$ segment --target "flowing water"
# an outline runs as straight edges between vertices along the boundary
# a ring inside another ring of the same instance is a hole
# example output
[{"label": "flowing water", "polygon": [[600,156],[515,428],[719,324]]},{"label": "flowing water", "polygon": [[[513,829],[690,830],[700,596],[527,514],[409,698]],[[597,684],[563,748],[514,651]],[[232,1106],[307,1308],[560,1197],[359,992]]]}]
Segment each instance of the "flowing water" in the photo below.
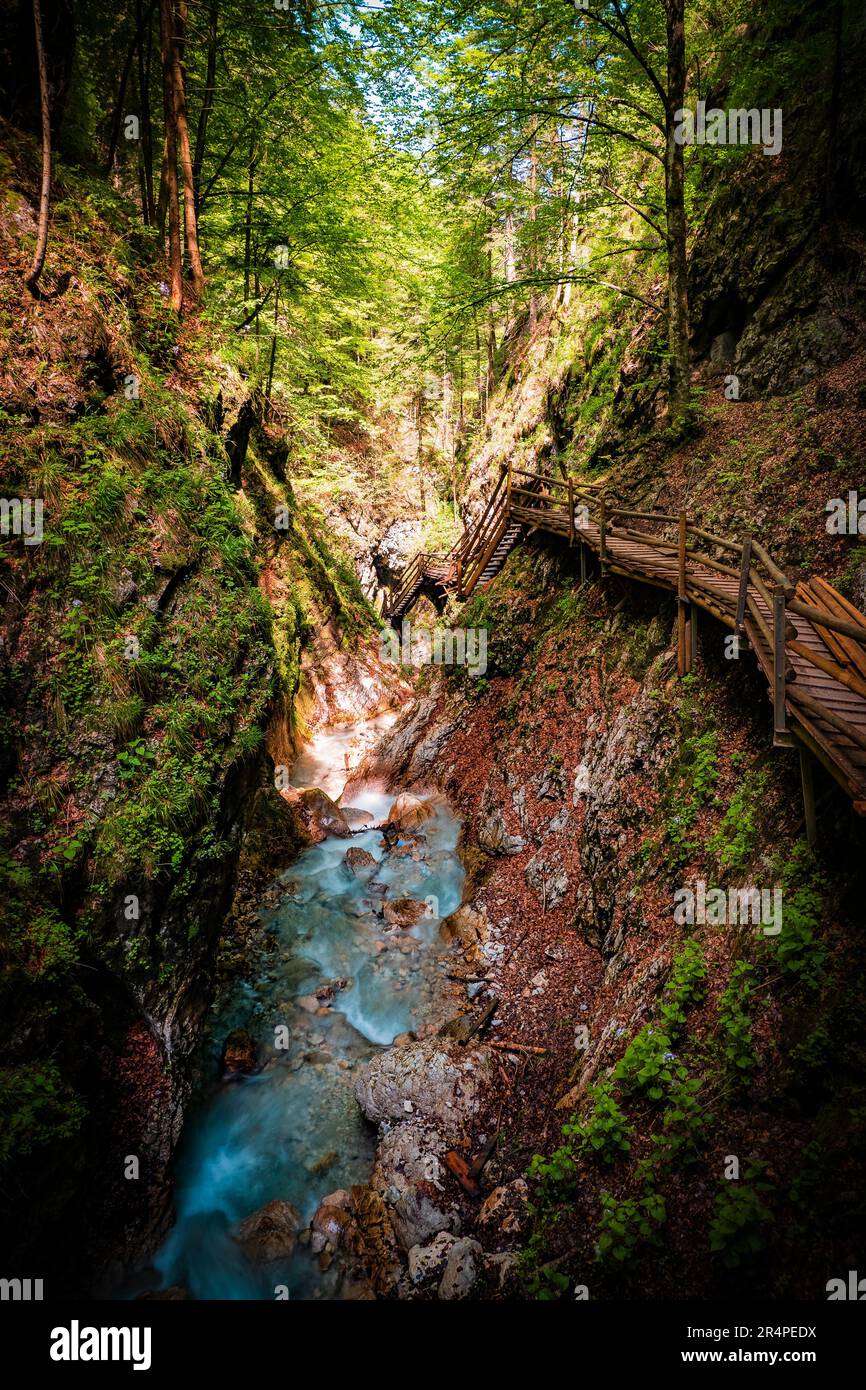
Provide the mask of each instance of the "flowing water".
[{"label": "flowing water", "polygon": [[[423,824],[421,841],[386,849],[378,828],[326,841],[305,851],[280,877],[281,901],[261,915],[274,947],[262,955],[252,975],[219,1004],[206,1040],[208,1075],[218,1077],[221,1045],[229,1031],[243,1026],[256,1038],[264,1066],[258,1073],[214,1084],[187,1118],[176,1170],[176,1223],[154,1261],[161,1289],[180,1284],[195,1298],[273,1298],[280,1284],[294,1297],[340,1297],[340,1273],[336,1266],[327,1273],[303,1244],[284,1265],[254,1266],[231,1236],[234,1224],[276,1197],[290,1200],[307,1224],[325,1194],[369,1179],[376,1140],[351,1094],[359,1066],[396,1037],[421,1025],[443,993],[441,949],[437,949],[439,921],[460,906],[463,872],[456,850],[459,824],[444,804],[438,804],[435,817]],[[294,785],[317,785],[337,796],[347,775],[349,749],[370,736],[370,724],[321,734],[296,761]],[[414,928],[389,927],[378,913],[383,897],[424,899],[427,915]],[[395,796],[369,792],[352,800],[381,822]],[[378,864],[354,877],[344,861],[350,845],[369,851]],[[327,1007],[316,998],[316,991],[330,985],[334,990]]]}]

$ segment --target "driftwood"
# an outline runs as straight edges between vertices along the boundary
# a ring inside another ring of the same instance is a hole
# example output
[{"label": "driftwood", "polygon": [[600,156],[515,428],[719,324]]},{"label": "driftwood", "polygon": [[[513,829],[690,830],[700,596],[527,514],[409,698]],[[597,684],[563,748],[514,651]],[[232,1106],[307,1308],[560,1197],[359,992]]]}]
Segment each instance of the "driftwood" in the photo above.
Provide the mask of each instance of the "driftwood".
[{"label": "driftwood", "polygon": [[495,1148],[499,1138],[498,1129],[472,1162],[468,1164],[463,1156],[453,1150],[446,1153],[443,1160],[446,1166],[457,1179],[468,1194],[476,1198],[482,1196],[478,1181],[484,1168]]},{"label": "driftwood", "polygon": [[488,1045],[493,1049],[511,1052],[517,1052],[532,1055],[546,1055],[548,1049],[540,1047],[511,1042],[499,1041],[491,1041]]}]

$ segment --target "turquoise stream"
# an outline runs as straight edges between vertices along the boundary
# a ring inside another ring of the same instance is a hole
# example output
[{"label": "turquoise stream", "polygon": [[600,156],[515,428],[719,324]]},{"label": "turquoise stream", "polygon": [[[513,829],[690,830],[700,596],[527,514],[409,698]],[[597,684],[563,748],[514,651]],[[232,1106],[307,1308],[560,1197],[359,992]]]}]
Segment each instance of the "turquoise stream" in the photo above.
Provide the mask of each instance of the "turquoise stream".
[{"label": "turquoise stream", "polygon": [[[463,872],[456,850],[460,824],[442,803],[424,827],[420,858],[387,852],[378,829],[367,829],[349,839],[331,838],[305,852],[279,877],[280,902],[261,915],[275,948],[261,956],[251,976],[220,1004],[209,1027],[204,1062],[212,1083],[187,1118],[176,1169],[176,1222],[153,1262],[148,1288],[182,1285],[194,1299],[274,1299],[277,1285],[287,1285],[292,1297],[340,1297],[340,1272],[325,1272],[303,1244],[284,1267],[250,1265],[231,1233],[234,1224],[276,1197],[290,1200],[307,1223],[324,1194],[369,1179],[376,1139],[352,1098],[357,1069],[398,1035],[420,1025],[442,987],[443,954],[437,949],[439,921],[460,906]],[[344,728],[321,735],[297,762],[295,785],[318,785],[337,795],[345,777],[345,755],[354,731]],[[247,1028],[257,1040],[264,1067],[254,1075],[218,1082],[220,1049],[227,1034],[236,1027]],[[383,896],[377,884],[386,885],[388,897],[432,898],[429,916],[413,929],[389,928],[375,910]],[[379,865],[355,878],[344,862],[350,844],[370,851]],[[380,822],[394,798],[371,791],[352,800]],[[330,1008],[315,1010],[315,990],[336,980],[350,982],[334,993]],[[288,1048],[276,1047],[276,1028],[288,1028]]]}]

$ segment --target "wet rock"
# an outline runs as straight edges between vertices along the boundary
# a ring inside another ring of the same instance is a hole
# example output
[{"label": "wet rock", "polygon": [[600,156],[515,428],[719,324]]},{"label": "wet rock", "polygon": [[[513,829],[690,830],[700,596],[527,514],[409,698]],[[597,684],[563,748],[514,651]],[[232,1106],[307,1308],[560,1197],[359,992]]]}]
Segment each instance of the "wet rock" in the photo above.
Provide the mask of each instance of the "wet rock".
[{"label": "wet rock", "polygon": [[426,911],[426,904],[422,901],[410,898],[400,898],[390,901],[386,900],[383,905],[384,920],[393,926],[404,928],[411,928],[424,918]]},{"label": "wet rock", "polygon": [[310,788],[299,792],[291,787],[281,791],[282,797],[292,805],[304,830],[313,843],[319,843],[329,836],[348,837],[351,833],[351,828],[343,811],[325,792],[318,788]]},{"label": "wet rock", "polygon": [[443,1275],[438,1290],[438,1298],[445,1300],[459,1300],[469,1296],[483,1268],[483,1251],[479,1242],[470,1238],[456,1240],[449,1250]]},{"label": "wet rock", "polygon": [[257,1049],[255,1040],[246,1029],[235,1029],[228,1035],[223,1046],[222,1057],[223,1074],[250,1074],[257,1070]]},{"label": "wet rock", "polygon": [[350,827],[354,830],[361,829],[375,825],[375,818],[372,813],[360,807],[346,806],[341,806],[342,812]]},{"label": "wet rock", "polygon": [[342,1244],[349,1243],[354,1227],[351,1195],[341,1188],[323,1199],[312,1219],[310,1231],[310,1248],[314,1254],[319,1254],[328,1243],[334,1249],[338,1249]]},{"label": "wet rock", "polygon": [[386,824],[394,827],[400,831],[410,831],[417,828],[425,823],[434,815],[434,808],[428,803],[409,793],[401,793],[392,804],[387,817]]},{"label": "wet rock", "polygon": [[286,1259],[292,1255],[302,1223],[300,1214],[290,1202],[277,1198],[244,1219],[235,1229],[232,1237],[240,1245],[247,1257],[255,1264],[267,1264]]},{"label": "wet rock", "polygon": [[372,854],[360,847],[354,846],[347,850],[344,862],[349,871],[354,875],[366,869],[375,868],[377,861]]},{"label": "wet rock", "polygon": [[450,1251],[456,1240],[455,1236],[446,1231],[442,1231],[427,1245],[417,1245],[411,1248],[408,1253],[409,1277],[414,1285],[419,1285],[434,1279],[441,1279]]},{"label": "wet rock", "polygon": [[319,1175],[325,1172],[338,1161],[339,1156],[336,1151],[331,1151],[323,1155],[312,1164],[309,1170],[312,1175]]},{"label": "wet rock", "polygon": [[352,1188],[352,1199],[355,1216],[353,1251],[363,1263],[375,1293],[387,1294],[398,1281],[402,1270],[395,1238],[387,1207],[379,1194],[369,1187],[357,1186]]},{"label": "wet rock", "polygon": [[396,1049],[390,1049],[376,1055],[360,1073],[354,1089],[355,1098],[368,1119],[375,1123],[400,1120],[405,1117],[404,1101],[409,1100],[416,1111],[435,1125],[447,1140],[454,1142],[463,1131],[467,1117],[477,1110],[482,1089],[492,1071],[489,1054],[483,1049],[475,1049],[470,1053],[444,1046],[440,1040],[427,1039]]},{"label": "wet rock", "polygon": [[460,1232],[460,1217],[456,1210],[445,1208],[434,1184],[422,1182],[406,1189],[391,1208],[391,1220],[399,1244],[407,1251],[414,1246],[425,1243],[431,1236],[445,1231],[455,1234]]}]

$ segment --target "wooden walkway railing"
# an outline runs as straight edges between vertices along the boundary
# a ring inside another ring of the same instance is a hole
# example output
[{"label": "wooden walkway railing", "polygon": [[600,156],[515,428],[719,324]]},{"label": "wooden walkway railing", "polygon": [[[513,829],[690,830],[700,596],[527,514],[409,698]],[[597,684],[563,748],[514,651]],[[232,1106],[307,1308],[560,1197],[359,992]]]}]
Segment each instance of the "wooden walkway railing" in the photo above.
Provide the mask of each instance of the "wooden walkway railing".
[{"label": "wooden walkway railing", "polygon": [[617,506],[599,488],[504,465],[484,512],[447,555],[419,555],[410,563],[385,614],[392,622],[403,616],[425,589],[434,596],[454,591],[461,600],[492,578],[491,562],[506,537],[542,530],[580,546],[582,577],[589,553],[598,557],[602,574],[614,573],[671,591],[677,599],[678,674],[691,672],[696,657],[698,610],[703,609],[729,628],[743,645],[749,643],[769,684],[776,746],[800,746],[808,837],[815,835],[810,763],[803,755],[807,748],[823,763],[852,799],[856,812],[866,815],[866,617],[820,577],[794,584],[753,536],[740,540],[711,533],[682,513],[645,512]]}]

